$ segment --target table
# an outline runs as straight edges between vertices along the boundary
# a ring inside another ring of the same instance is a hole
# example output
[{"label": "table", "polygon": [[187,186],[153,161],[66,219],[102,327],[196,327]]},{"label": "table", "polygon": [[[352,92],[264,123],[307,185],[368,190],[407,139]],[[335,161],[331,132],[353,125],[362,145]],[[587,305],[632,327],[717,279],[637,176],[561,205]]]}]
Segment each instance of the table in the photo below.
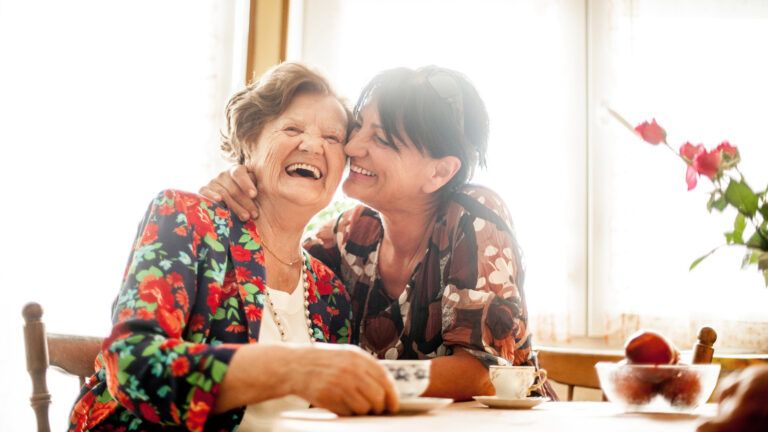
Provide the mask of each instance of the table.
[{"label": "table", "polygon": [[707,404],[698,408],[694,414],[654,414],[624,413],[616,406],[607,402],[547,402],[529,410],[511,410],[489,409],[476,402],[462,402],[424,414],[413,415],[344,417],[340,418],[325,410],[311,409],[285,413],[265,430],[272,432],[345,432],[349,431],[394,432],[422,431],[427,432],[464,432],[477,431],[490,432],[499,431],[510,432],[533,431],[539,432],[564,431],[616,432],[620,431],[657,432],[694,431],[698,423],[716,414],[716,404]]}]

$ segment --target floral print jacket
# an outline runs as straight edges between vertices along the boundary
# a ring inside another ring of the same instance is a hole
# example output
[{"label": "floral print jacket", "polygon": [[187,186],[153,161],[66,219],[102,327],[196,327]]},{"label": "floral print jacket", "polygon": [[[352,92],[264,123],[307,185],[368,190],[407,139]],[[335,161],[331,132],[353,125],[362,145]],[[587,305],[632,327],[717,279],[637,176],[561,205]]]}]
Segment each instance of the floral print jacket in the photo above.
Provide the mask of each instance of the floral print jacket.
[{"label": "floral print jacket", "polygon": [[[211,411],[230,360],[239,345],[258,341],[265,296],[266,272],[260,238],[253,221],[244,224],[231,217],[228,210],[197,195],[167,189],[152,201],[138,231],[121,289],[113,306],[113,327],[96,361],[96,373],[88,379],[71,413],[69,431],[132,431],[186,430],[195,431],[233,431],[243,416],[243,408],[215,415]],[[344,343],[349,341],[350,319],[349,296],[337,277],[322,263],[305,254],[304,270],[309,279],[309,308],[315,341]]]},{"label": "floral print jacket", "polygon": [[381,358],[421,359],[450,354],[454,349],[463,349],[481,360],[486,366],[498,364],[536,365],[531,349],[531,337],[523,288],[523,271],[520,252],[510,226],[510,219],[505,206],[499,196],[487,188],[467,184],[447,199],[439,210],[425,255],[412,274],[409,283],[399,298],[390,298],[385,292],[379,277],[376,263],[384,229],[378,212],[361,205],[343,213],[339,218],[324,225],[304,245],[312,255],[321,260],[342,278],[352,298],[353,320],[352,342]]}]

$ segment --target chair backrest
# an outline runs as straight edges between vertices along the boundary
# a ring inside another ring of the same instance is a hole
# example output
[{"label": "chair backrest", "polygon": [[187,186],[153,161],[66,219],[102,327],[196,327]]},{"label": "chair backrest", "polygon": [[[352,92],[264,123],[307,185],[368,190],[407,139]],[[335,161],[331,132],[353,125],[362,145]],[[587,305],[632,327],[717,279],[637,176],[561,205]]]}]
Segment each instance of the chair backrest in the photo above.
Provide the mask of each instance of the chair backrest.
[{"label": "chair backrest", "polygon": [[48,409],[51,402],[51,397],[47,387],[46,374],[49,365],[55,367],[65,373],[79,377],[80,385],[84,385],[84,380],[94,372],[94,361],[101,347],[103,338],[71,335],[53,334],[47,334],[42,319],[43,309],[38,303],[29,303],[24,306],[22,313],[25,321],[24,334],[27,369],[31,377],[33,389],[30,401],[36,416],[38,432],[50,432],[50,426],[48,416]]},{"label": "chair backrest", "polygon": [[537,351],[539,366],[547,370],[547,379],[566,385],[568,389],[567,401],[572,401],[575,386],[596,389],[601,389],[594,365],[599,361],[616,362],[622,360],[624,355],[619,351],[607,351],[581,350],[569,348],[539,347]]}]

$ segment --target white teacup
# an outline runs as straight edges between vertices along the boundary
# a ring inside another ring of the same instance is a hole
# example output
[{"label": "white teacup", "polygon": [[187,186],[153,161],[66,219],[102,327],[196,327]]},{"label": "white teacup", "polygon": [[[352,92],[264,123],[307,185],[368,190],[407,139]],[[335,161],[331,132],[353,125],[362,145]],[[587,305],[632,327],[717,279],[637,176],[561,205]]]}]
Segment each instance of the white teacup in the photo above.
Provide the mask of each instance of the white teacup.
[{"label": "white teacup", "polygon": [[378,360],[387,370],[393,379],[400,398],[403,399],[415,398],[422,394],[427,388],[429,384],[430,370],[430,360]]},{"label": "white teacup", "polygon": [[[490,379],[496,390],[496,395],[502,398],[521,399],[528,396],[530,392],[540,390],[547,378],[546,370],[542,369],[537,370],[532,366],[495,366],[490,366]],[[535,379],[538,378],[538,383],[534,384]]]}]

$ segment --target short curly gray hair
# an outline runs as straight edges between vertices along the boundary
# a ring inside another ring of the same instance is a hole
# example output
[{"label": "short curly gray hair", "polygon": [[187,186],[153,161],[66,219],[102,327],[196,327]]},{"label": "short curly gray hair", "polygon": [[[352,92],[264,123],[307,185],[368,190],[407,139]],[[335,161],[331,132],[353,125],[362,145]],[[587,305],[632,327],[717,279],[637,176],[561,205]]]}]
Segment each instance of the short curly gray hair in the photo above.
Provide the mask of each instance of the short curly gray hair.
[{"label": "short curly gray hair", "polygon": [[[240,164],[244,164],[249,146],[256,142],[266,123],[276,118],[285,111],[296,96],[305,93],[314,93],[336,97],[347,113],[347,120],[351,119],[351,112],[346,102],[334,92],[328,80],[317,72],[302,64],[288,62],[277,65],[262,75],[259,80],[233,95],[227,104],[225,111],[227,125],[222,134],[221,148],[227,157]],[[349,125],[347,126],[347,137],[349,134]]]}]

